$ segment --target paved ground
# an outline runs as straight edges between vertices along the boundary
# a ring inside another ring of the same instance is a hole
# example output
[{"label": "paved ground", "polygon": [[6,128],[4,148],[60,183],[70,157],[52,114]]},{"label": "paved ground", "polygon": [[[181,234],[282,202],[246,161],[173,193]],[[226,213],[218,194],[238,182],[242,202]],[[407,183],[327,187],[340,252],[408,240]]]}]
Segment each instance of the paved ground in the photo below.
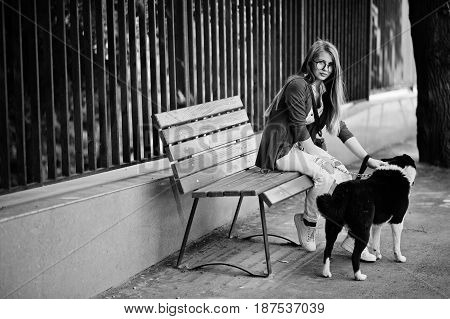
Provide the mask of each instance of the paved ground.
[{"label": "paved ground", "polygon": [[[174,267],[176,255],[171,256],[157,265],[153,266],[132,278],[121,286],[109,289],[94,298],[296,298],[450,298],[450,281],[449,277],[450,265],[450,170],[419,164],[416,182],[411,195],[409,211],[406,218],[402,239],[402,252],[407,258],[407,262],[402,264],[394,262],[390,227],[384,226],[382,234],[382,246],[383,259],[373,263],[362,263],[362,270],[369,278],[364,282],[355,282],[353,278],[350,255],[336,244],[332,266],[333,277],[329,280],[321,277],[322,258],[324,246],[324,222],[319,223],[318,252],[308,253],[300,248],[280,243],[271,245],[271,256],[273,268],[273,276],[264,279],[248,277],[241,272],[229,268],[217,267],[194,271],[179,270]],[[225,240],[227,228],[220,228],[188,248],[184,263],[191,265],[200,260],[223,260],[244,264],[261,271],[265,269],[263,248],[260,240],[244,241],[236,239]],[[269,232],[287,235],[291,238],[296,238],[293,216],[295,212],[299,210],[302,199],[300,195],[271,208],[267,214]],[[418,159],[418,154],[414,140],[406,143],[395,145],[374,155],[379,158],[407,153]],[[239,235],[252,233],[259,228],[259,215],[255,213],[239,223]],[[341,232],[338,244],[345,236]],[[357,166],[350,166],[350,170],[357,170]]]}]

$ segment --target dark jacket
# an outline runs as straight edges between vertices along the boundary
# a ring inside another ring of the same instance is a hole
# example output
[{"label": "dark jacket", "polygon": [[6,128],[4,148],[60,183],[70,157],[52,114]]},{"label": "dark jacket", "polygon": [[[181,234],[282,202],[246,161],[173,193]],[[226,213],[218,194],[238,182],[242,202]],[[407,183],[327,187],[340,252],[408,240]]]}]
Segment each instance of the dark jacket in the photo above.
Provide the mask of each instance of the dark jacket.
[{"label": "dark jacket", "polygon": [[[262,169],[275,170],[276,161],[288,153],[295,143],[306,140],[310,137],[315,143],[317,133],[324,128],[331,102],[329,92],[325,92],[322,97],[324,110],[318,120],[306,126],[306,118],[311,110],[313,104],[311,87],[304,77],[299,76],[287,83],[281,97],[279,104],[272,109],[263,132],[255,165]],[[338,137],[344,142],[353,136],[343,121],[341,121]]]}]

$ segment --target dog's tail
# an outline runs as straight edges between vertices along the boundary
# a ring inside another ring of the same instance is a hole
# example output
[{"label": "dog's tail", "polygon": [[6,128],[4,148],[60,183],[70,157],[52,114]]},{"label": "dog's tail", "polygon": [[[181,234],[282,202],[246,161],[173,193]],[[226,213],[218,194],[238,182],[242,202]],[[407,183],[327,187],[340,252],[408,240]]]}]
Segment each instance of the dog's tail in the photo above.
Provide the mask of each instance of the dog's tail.
[{"label": "dog's tail", "polygon": [[345,211],[346,202],[344,194],[342,194],[342,190],[338,187],[334,191],[333,195],[327,193],[319,196],[316,198],[318,208],[321,214],[327,219],[329,219],[339,223],[342,222],[343,216],[342,216],[344,209]]},{"label": "dog's tail", "polygon": [[334,203],[333,198],[331,194],[326,193],[317,197],[317,205],[320,212],[324,217],[334,217],[337,213],[337,211],[335,207],[334,208]]}]

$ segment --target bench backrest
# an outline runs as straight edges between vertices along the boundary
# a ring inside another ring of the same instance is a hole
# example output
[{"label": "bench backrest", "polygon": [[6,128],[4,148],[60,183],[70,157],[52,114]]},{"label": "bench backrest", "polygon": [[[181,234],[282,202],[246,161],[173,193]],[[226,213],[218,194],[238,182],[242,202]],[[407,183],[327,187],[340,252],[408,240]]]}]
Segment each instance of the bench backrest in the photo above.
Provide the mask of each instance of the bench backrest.
[{"label": "bench backrest", "polygon": [[176,182],[181,193],[185,193],[198,189],[224,177],[253,166],[256,158],[257,145],[253,129],[250,123],[245,109],[239,97],[236,96],[154,115],[165,151],[171,163]]}]

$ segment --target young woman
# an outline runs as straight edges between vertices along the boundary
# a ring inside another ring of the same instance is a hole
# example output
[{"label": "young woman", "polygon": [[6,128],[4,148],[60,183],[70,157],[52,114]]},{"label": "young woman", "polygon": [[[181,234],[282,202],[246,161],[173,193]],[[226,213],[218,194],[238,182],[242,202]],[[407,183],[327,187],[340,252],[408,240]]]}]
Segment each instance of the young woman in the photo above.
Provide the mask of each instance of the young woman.
[{"label": "young woman", "polygon": [[[341,106],[344,102],[344,93],[341,68],[337,48],[328,41],[318,40],[310,48],[298,74],[290,77],[282,88],[277,94],[266,112],[268,120],[263,132],[262,138],[255,166],[265,170],[298,171],[311,177],[314,182],[314,187],[307,192],[304,212],[293,216],[301,245],[308,251],[316,251],[315,236],[316,225],[319,215],[316,200],[317,196],[330,191],[334,183],[339,183],[351,179],[344,166],[325,150],[321,130],[325,127],[330,134],[337,135],[347,148],[361,160],[367,156],[366,152],[341,119]],[[342,246],[347,250],[353,251],[354,239],[347,237]],[[384,164],[381,160],[370,158],[367,166],[375,168]],[[367,261],[375,261],[376,257],[365,249],[361,258]]]}]

